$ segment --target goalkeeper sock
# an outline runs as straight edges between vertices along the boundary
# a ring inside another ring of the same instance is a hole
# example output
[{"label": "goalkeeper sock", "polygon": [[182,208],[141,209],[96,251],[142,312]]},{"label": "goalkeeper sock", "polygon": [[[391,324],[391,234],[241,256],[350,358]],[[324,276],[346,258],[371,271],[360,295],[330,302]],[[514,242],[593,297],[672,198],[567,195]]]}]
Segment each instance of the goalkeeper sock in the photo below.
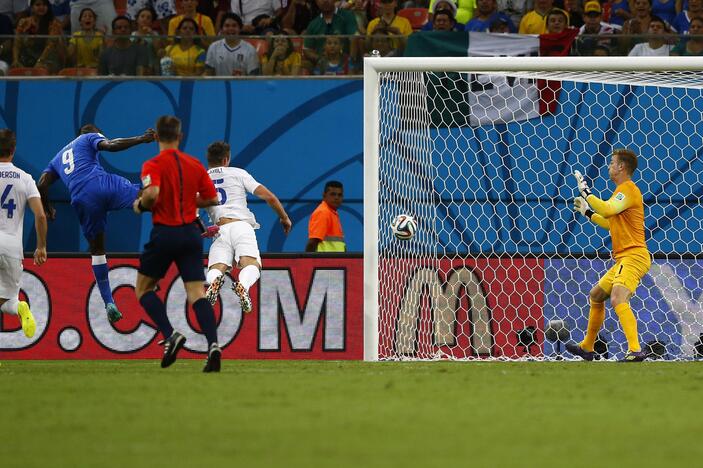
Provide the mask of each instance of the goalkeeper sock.
[{"label": "goalkeeper sock", "polygon": [[625,302],[615,306],[615,311],[619,319],[628,343],[628,350],[634,352],[639,352],[641,349],[638,338],[637,325],[636,319],[629,304]]},{"label": "goalkeeper sock", "polygon": [[18,315],[18,310],[19,302],[17,298],[13,298],[15,299],[10,299],[3,303],[0,307],[0,311],[9,314],[14,315]]},{"label": "goalkeeper sock", "polygon": [[605,307],[604,303],[595,302],[591,300],[590,305],[590,309],[587,330],[584,340],[580,343],[580,347],[585,350],[591,352],[594,350],[594,343],[605,319]]},{"label": "goalkeeper sock", "polygon": [[140,298],[139,302],[161,332],[165,339],[170,337],[173,333],[173,328],[169,320],[166,312],[166,308],[163,302],[154,291],[149,291]]},{"label": "goalkeeper sock", "polygon": [[255,265],[248,265],[239,272],[238,280],[247,291],[249,290],[252,285],[256,283],[260,277],[260,273],[259,268]]},{"label": "goalkeeper sock", "polygon": [[106,306],[110,303],[114,303],[111,288],[108,277],[109,271],[105,254],[97,256],[92,256],[92,267],[98,288],[102,298]]},{"label": "goalkeeper sock", "polygon": [[193,307],[196,317],[201,329],[206,336],[208,347],[213,343],[217,343],[217,327],[215,321],[215,316],[214,311],[210,303],[205,298],[201,298],[193,303]]}]

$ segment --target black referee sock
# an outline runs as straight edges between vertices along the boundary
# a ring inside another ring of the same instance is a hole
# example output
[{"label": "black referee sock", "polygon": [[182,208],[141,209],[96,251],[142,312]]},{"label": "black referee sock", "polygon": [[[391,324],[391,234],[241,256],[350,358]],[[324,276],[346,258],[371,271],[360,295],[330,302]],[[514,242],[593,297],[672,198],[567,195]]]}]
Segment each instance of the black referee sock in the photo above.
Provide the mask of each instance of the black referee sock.
[{"label": "black referee sock", "polygon": [[149,291],[142,296],[139,302],[150,317],[162,333],[165,339],[170,337],[174,331],[167,316],[165,305],[154,291]]},{"label": "black referee sock", "polygon": [[205,298],[202,298],[193,303],[193,308],[196,314],[196,317],[201,328],[206,337],[209,349],[211,344],[217,342],[217,333],[214,310],[212,306]]}]

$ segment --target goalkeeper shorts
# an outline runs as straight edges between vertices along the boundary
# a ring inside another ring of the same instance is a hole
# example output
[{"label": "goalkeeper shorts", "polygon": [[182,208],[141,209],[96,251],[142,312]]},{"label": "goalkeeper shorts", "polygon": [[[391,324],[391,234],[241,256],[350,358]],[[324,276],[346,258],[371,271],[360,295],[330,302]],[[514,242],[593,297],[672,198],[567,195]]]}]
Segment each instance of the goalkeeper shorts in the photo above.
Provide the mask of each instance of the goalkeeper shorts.
[{"label": "goalkeeper shorts", "polygon": [[649,253],[646,249],[637,249],[617,259],[615,264],[606,273],[600,280],[598,284],[609,296],[614,285],[621,285],[625,287],[633,294],[644,276],[649,270],[651,265],[651,257]]}]

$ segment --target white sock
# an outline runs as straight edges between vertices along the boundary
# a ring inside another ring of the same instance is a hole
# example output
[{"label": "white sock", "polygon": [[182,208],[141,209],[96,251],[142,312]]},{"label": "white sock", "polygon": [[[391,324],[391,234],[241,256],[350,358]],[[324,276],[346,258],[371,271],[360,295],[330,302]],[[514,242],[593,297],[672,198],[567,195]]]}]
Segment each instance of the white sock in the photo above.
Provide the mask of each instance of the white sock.
[{"label": "white sock", "polygon": [[106,264],[107,262],[106,255],[93,255],[92,257],[91,255],[92,265],[99,265]]},{"label": "white sock", "polygon": [[1,311],[5,313],[13,315],[17,315],[18,313],[18,308],[19,302],[15,297],[14,299],[10,299],[3,303],[0,307],[0,311]]},{"label": "white sock", "polygon": [[207,274],[206,275],[206,281],[208,285],[214,283],[212,282],[224,274],[219,270],[215,268],[208,270]]},{"label": "white sock", "polygon": [[260,272],[258,267],[254,265],[249,265],[242,269],[239,273],[238,280],[244,287],[248,291],[252,285],[256,283],[260,277]]}]

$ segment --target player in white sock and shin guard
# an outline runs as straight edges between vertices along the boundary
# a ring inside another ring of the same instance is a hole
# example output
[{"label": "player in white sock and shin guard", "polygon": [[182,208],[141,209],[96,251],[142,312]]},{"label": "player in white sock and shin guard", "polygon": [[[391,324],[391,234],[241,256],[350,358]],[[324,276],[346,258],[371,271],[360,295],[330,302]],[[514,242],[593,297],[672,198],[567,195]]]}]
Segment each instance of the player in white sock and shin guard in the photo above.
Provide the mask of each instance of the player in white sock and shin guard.
[{"label": "player in white sock and shin guard", "polygon": [[289,233],[292,225],[291,221],[277,197],[264,186],[260,184],[246,171],[240,168],[230,167],[230,146],[225,142],[214,142],[207,148],[208,173],[216,188],[220,199],[220,205],[206,208],[211,221],[220,227],[219,235],[210,247],[206,282],[209,286],[205,296],[211,304],[215,303],[225,279],[224,274],[234,266],[241,268],[237,281],[233,283],[232,288],[239,298],[243,312],[248,313],[253,309],[248,290],[260,278],[261,260],[254,230],[260,228],[254,216],[247,206],[247,192],[255,195],[264,200],[278,215],[285,234]]}]

